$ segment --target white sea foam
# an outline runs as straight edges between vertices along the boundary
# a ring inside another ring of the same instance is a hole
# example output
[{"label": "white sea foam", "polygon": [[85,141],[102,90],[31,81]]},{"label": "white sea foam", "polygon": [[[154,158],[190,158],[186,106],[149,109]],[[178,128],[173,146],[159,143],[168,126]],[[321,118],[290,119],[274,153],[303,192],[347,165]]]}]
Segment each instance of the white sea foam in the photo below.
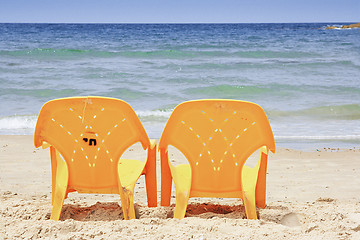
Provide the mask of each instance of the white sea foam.
[{"label": "white sea foam", "polygon": [[[0,117],[0,134],[32,134],[35,128],[38,115],[13,115],[11,116]],[[152,111],[150,110],[148,111],[136,111],[136,113],[141,120],[145,123],[150,123],[150,125],[154,125],[151,123],[165,123],[169,117],[172,111],[166,111],[156,110]],[[162,129],[156,129],[155,132],[161,132]]]},{"label": "white sea foam", "polygon": [[13,116],[9,116],[1,118],[0,119],[0,130],[4,131],[5,130],[13,130],[30,129],[34,129],[36,124],[37,116],[35,115],[15,115]]},{"label": "white sea foam", "polygon": [[152,111],[148,110],[150,111],[136,111],[136,113],[140,118],[144,117],[148,118],[146,117],[156,117],[154,118],[161,117],[166,118],[170,117],[171,113],[171,111],[166,111],[156,110]]}]

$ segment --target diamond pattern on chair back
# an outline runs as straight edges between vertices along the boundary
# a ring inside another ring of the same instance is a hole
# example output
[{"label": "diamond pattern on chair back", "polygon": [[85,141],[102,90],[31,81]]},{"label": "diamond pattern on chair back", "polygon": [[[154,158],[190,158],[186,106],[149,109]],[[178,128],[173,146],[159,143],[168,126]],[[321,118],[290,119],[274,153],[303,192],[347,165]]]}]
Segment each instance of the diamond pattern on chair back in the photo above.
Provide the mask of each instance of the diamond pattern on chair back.
[{"label": "diamond pattern on chair back", "polygon": [[69,170],[69,186],[76,188],[109,188],[117,186],[117,166],[119,158],[128,147],[135,143],[140,141],[144,148],[148,147],[150,143],[147,135],[141,123],[132,108],[126,102],[116,99],[96,97],[78,97],[53,100],[45,104],[40,113],[35,134],[35,145],[41,147],[43,140],[56,148],[66,162]]},{"label": "diamond pattern on chair back", "polygon": [[267,118],[262,108],[254,103],[231,100],[199,100],[184,103],[175,108],[165,128],[159,144],[159,148],[167,148],[168,145],[172,145],[181,151],[186,157],[191,165],[192,173],[192,190],[196,191],[211,192],[224,192],[241,190],[241,170],[247,158],[255,151],[264,145],[270,148],[275,148],[274,138]]}]

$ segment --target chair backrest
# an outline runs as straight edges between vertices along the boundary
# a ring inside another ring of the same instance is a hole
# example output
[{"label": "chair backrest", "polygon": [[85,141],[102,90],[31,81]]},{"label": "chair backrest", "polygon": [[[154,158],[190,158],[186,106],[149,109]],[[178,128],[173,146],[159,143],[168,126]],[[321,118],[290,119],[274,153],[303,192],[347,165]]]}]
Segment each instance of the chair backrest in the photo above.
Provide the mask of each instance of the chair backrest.
[{"label": "chair backrest", "polygon": [[196,100],[182,103],[175,108],[166,125],[159,143],[159,149],[167,149],[169,144],[180,150],[191,164],[192,177],[191,190],[202,192],[228,192],[241,190],[241,170],[247,158],[255,151],[263,146],[267,146],[271,151],[275,152],[275,144],[273,134],[269,123],[265,113],[261,107],[253,103],[235,100]]},{"label": "chair backrest", "polygon": [[118,186],[117,177],[117,167],[118,161],[126,149],[136,142],[141,142],[144,149],[149,147],[150,143],[149,139],[140,121],[131,106],[122,100],[109,98],[97,97],[75,97],[52,100],[46,103],[42,108],[39,115],[35,131],[34,139],[36,147],[40,147],[44,141],[57,149],[67,164],[69,172],[69,186],[77,188],[92,189],[110,188]]}]

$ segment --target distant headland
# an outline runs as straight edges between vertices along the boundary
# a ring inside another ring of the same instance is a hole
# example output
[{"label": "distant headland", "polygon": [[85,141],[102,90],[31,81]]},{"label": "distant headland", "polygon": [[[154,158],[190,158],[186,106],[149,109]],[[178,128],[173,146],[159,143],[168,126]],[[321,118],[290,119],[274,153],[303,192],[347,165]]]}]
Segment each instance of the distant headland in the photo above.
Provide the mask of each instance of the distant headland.
[{"label": "distant headland", "polygon": [[360,23],[354,23],[356,24],[344,25],[340,27],[336,26],[331,26],[324,28],[327,29],[339,29],[339,28],[343,29],[356,28],[360,28]]}]

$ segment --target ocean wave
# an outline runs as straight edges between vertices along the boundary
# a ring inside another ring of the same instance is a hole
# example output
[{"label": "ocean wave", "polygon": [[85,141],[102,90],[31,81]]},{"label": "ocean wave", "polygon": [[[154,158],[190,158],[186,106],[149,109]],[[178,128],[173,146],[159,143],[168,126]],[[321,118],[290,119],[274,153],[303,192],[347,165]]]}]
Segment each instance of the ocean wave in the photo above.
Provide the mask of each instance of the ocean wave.
[{"label": "ocean wave", "polygon": [[17,56],[17,57],[26,56],[64,56],[69,55],[67,56],[74,55],[87,54],[91,52],[91,50],[70,49],[65,49],[45,48],[34,48],[36,49],[20,50],[15,50],[11,51],[5,50],[0,51],[0,55]]},{"label": "ocean wave", "polygon": [[0,95],[4,96],[7,95],[15,95],[20,97],[23,96],[27,96],[53,98],[69,96],[75,96],[80,94],[80,91],[75,89],[56,89],[58,90],[52,89],[33,89],[13,88],[4,88],[0,89]]},{"label": "ocean wave", "polygon": [[324,67],[328,68],[339,67],[351,67],[360,68],[360,65],[359,65],[355,62],[351,60],[333,60],[329,59],[326,61],[319,61],[321,60],[315,61],[311,60],[313,61],[301,62],[299,61],[295,64],[302,67],[312,67],[310,68],[317,67]]},{"label": "ocean wave", "polygon": [[136,111],[136,115],[137,114],[139,118],[148,118],[146,119],[155,118],[166,118],[166,119],[170,117],[172,111],[171,110],[167,111],[157,110],[152,111],[148,110],[150,111]]},{"label": "ocean wave", "polygon": [[239,51],[234,53],[235,57],[236,56],[247,58],[295,58],[295,59],[299,58],[320,57],[320,55],[318,54],[308,52],[292,51]]},{"label": "ocean wave", "polygon": [[0,51],[0,56],[5,56],[28,57],[54,57],[58,58],[65,57],[98,57],[102,58],[111,57],[119,57],[117,56],[136,58],[142,58],[165,57],[170,57],[174,58],[181,57],[187,57],[192,56],[197,54],[191,51],[165,50],[138,51],[109,51],[93,50],[85,49],[87,50],[77,49],[67,49],[45,48],[35,48],[37,49],[22,50],[6,51],[4,50]]},{"label": "ocean wave", "polygon": [[[0,117],[0,134],[12,133],[16,133],[16,131],[23,132],[22,130],[34,130],[37,120],[38,115],[32,114],[34,115],[15,115]],[[153,122],[160,121],[165,122],[170,116],[172,110],[166,111],[160,110],[148,111],[136,111],[136,113],[142,121]]]},{"label": "ocean wave", "polygon": [[263,71],[272,71],[275,69],[283,69],[285,64],[288,69],[294,70],[292,69],[307,71],[314,71],[315,68],[318,71],[323,71],[329,69],[333,69],[337,68],[342,70],[352,68],[356,70],[360,69],[360,63],[356,59],[348,60],[325,59],[309,58],[265,58],[261,59],[249,58],[236,58],[232,57],[222,58],[221,61],[211,59],[195,61],[185,61],[177,63],[171,62],[162,62],[162,64],[154,64],[151,68],[156,69],[174,70],[175,71],[192,69],[198,71],[225,71],[232,70],[237,71],[250,70],[259,71],[260,68]]},{"label": "ocean wave", "polygon": [[12,115],[14,116],[1,117],[0,120],[0,130],[2,131],[7,130],[11,131],[12,130],[31,129],[35,129],[35,127],[37,119],[37,115]]},{"label": "ocean wave", "polygon": [[74,49],[40,48],[21,50],[0,50],[0,56],[30,57],[51,57],[55,58],[70,57],[98,57],[102,58],[113,57],[118,57],[139,58],[144,59],[161,58],[182,59],[191,57],[192,58],[226,57],[235,58],[233,57],[244,58],[265,59],[272,58],[280,58],[291,59],[320,57],[320,55],[311,52],[291,51],[265,51],[261,50],[257,51],[234,51],[227,48],[221,48],[208,50],[200,49],[171,49],[171,47],[168,49],[157,49],[144,51],[134,50],[105,51],[93,49]]}]

